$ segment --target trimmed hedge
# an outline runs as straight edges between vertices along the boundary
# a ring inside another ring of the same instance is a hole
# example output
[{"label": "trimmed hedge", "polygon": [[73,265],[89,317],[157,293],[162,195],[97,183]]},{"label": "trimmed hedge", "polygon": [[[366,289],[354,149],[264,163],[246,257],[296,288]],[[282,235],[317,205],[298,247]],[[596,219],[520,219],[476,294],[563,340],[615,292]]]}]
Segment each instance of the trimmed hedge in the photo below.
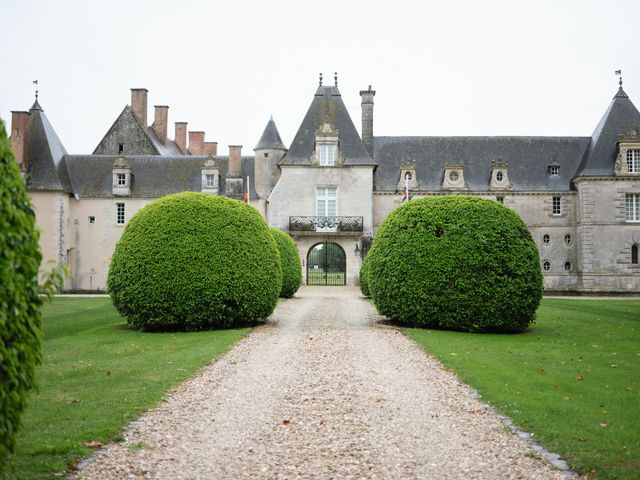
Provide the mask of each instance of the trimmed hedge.
[{"label": "trimmed hedge", "polygon": [[117,244],[111,261],[107,283],[108,290],[115,306],[128,323],[145,330],[197,330],[229,327],[256,323],[268,317],[275,308],[281,288],[282,274],[278,249],[266,223],[254,208],[239,201],[200,193],[186,192],[161,198],[144,207],[130,220]]},{"label": "trimmed hedge", "polygon": [[541,299],[543,286],[537,249],[525,224],[514,211],[495,201],[460,195],[450,195],[410,201],[393,211],[381,225],[369,255],[369,286],[375,305],[381,314],[400,324],[422,327],[472,331],[517,331],[525,328],[534,321],[535,313]]},{"label": "trimmed hedge", "polygon": [[14,450],[16,432],[19,427],[21,414],[25,407],[28,393],[35,385],[35,370],[41,359],[41,318],[40,307],[42,302],[38,294],[38,269],[42,258],[38,243],[39,235],[35,223],[35,216],[18,167],[14,160],[4,124],[0,119],[0,380],[0,471],[8,453]]},{"label": "trimmed hedge", "polygon": [[280,293],[280,297],[287,298],[292,298],[301,285],[302,281],[302,266],[296,245],[292,238],[287,234],[275,227],[271,227],[270,229],[279,251],[282,269],[282,287]]},{"label": "trimmed hedge", "polygon": [[363,260],[360,268],[359,277],[359,281],[361,293],[366,297],[371,297],[369,286],[369,278],[368,280],[369,272],[369,264],[368,260],[369,256],[368,254]]}]

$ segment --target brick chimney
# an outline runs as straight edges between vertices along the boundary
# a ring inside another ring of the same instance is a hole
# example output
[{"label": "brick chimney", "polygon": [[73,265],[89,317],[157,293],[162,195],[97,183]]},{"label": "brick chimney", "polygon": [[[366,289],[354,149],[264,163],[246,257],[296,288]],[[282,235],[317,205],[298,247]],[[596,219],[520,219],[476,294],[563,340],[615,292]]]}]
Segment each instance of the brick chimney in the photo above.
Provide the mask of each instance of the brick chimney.
[{"label": "brick chimney", "polygon": [[168,111],[169,107],[162,105],[157,105],[153,107],[155,108],[154,121],[152,127],[157,136],[161,143],[165,144],[167,139],[168,115]]},{"label": "brick chimney", "polygon": [[187,153],[187,122],[175,122],[175,133],[174,140],[176,144],[182,153],[185,154]]},{"label": "brick chimney", "polygon": [[206,155],[217,156],[217,142],[204,142],[204,152],[202,152]]},{"label": "brick chimney", "polygon": [[12,111],[11,134],[11,144],[15,160],[22,171],[26,171],[28,166],[28,144],[30,121],[30,116],[29,112],[23,111]]},{"label": "brick chimney", "polygon": [[144,129],[148,126],[147,121],[147,96],[148,90],[144,88],[131,88],[131,107],[135,114],[136,114],[143,125]]},{"label": "brick chimney", "polygon": [[361,104],[362,112],[362,140],[369,155],[373,158],[373,111],[374,103],[373,98],[375,95],[376,91],[372,89],[370,84],[367,90],[360,91],[360,95],[362,98]]},{"label": "brick chimney", "polygon": [[203,155],[204,149],[204,142],[205,132],[201,131],[189,131],[189,152],[193,155]]},{"label": "brick chimney", "polygon": [[241,155],[242,145],[229,145],[229,151],[228,176],[239,177],[241,176]]}]

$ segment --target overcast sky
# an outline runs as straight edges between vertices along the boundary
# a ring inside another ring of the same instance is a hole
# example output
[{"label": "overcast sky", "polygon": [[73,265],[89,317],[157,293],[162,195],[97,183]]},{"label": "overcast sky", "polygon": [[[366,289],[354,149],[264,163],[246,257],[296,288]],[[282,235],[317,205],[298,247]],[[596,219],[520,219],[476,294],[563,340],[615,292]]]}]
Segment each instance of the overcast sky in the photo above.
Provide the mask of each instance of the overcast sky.
[{"label": "overcast sky", "polygon": [[271,114],[288,147],[312,99],[320,71],[325,73],[325,85],[333,83],[333,72],[338,71],[340,92],[356,126],[360,129],[360,90],[372,85],[375,90],[374,135],[590,135],[617,90],[616,70],[622,68],[625,92],[640,107],[640,0],[434,1],[306,1],[302,0],[232,1],[164,0],[144,1],[0,0],[4,59],[0,77],[0,116],[9,122],[11,110],[27,110],[34,101],[32,80],[39,79],[40,103],[69,153],[91,153],[130,99],[130,87],[146,87],[149,91],[149,124],[153,119],[153,105],[169,105],[169,137],[173,137],[173,121],[188,121],[190,130],[205,130],[207,141],[219,141],[219,153],[226,154],[228,144],[243,144],[243,154],[251,154]]}]

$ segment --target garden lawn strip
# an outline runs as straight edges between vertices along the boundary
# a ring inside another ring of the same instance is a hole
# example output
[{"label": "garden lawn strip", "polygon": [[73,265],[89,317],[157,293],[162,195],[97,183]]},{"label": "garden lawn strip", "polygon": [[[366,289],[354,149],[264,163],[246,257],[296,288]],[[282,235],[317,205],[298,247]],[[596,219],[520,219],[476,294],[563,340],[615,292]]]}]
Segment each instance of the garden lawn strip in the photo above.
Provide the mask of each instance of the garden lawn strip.
[{"label": "garden lawn strip", "polygon": [[44,307],[44,361],[37,373],[38,391],[30,396],[18,437],[16,453],[11,457],[9,466],[16,478],[48,478],[67,470],[68,465],[74,466],[79,458],[91,454],[93,450],[83,444],[91,442],[105,444],[110,441],[119,440],[124,427],[147,409],[158,403],[168,389],[180,383],[228,349],[230,345],[244,336],[248,330],[244,329],[186,333],[143,333],[128,328],[111,304],[110,298],[58,298]]},{"label": "garden lawn strip", "polygon": [[537,315],[536,323],[524,333],[508,335],[463,333],[432,330],[406,329],[406,333],[418,342],[429,354],[437,356],[445,366],[452,368],[459,376],[500,412],[512,418],[519,427],[534,434],[534,440],[549,450],[559,453],[577,471],[599,479],[636,479],[640,477],[640,337],[640,300],[606,300],[544,299]]}]

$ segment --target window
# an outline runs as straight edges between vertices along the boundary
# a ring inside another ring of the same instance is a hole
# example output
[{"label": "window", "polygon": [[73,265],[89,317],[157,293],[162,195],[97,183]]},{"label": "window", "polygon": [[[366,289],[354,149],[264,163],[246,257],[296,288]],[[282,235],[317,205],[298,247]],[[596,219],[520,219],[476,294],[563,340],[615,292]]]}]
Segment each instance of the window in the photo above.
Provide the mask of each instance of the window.
[{"label": "window", "polygon": [[572,267],[572,266],[571,262],[567,261],[564,263],[564,267],[565,271],[571,271]]},{"label": "window", "polygon": [[211,174],[206,174],[205,178],[205,182],[206,188],[214,188],[215,186],[215,175]]},{"label": "window", "polygon": [[572,242],[572,236],[570,234],[566,234],[564,237],[564,241],[566,245],[570,245]]},{"label": "window", "polygon": [[496,180],[501,183],[504,177],[504,176],[502,171],[498,171],[496,174]]},{"label": "window", "polygon": [[640,194],[636,193],[632,193],[630,194],[626,194],[626,203],[625,201],[626,209],[626,221],[631,222],[640,222]]},{"label": "window", "polygon": [[126,174],[124,173],[117,173],[117,186],[125,186],[127,185],[126,178]]},{"label": "window", "polygon": [[450,181],[455,182],[458,180],[459,176],[458,172],[454,171],[452,171],[449,173],[449,177]]},{"label": "window", "polygon": [[123,203],[117,203],[116,206],[116,224],[119,225],[124,225],[125,221],[125,204]]},{"label": "window", "polygon": [[333,145],[329,145],[321,144],[319,147],[319,164],[323,166],[331,166],[335,164],[335,157],[334,152],[335,150]]},{"label": "window", "polygon": [[411,172],[405,172],[405,173],[404,177],[406,181],[410,181],[412,179],[412,175]]},{"label": "window", "polygon": [[496,199],[497,202],[500,203],[504,204],[504,197],[502,196],[497,196]]},{"label": "window", "polygon": [[552,198],[552,214],[555,215],[561,215],[562,212],[561,207],[561,197],[559,196],[555,196],[553,197]]},{"label": "window", "polygon": [[550,270],[551,266],[550,262],[547,260],[546,259],[543,263],[543,269],[546,273],[547,272]]},{"label": "window", "polygon": [[633,149],[627,151],[627,173],[640,173],[640,149]]},{"label": "window", "polygon": [[89,224],[95,224],[95,216],[89,216]]},{"label": "window", "polygon": [[551,176],[559,176],[559,166],[554,165],[550,165],[548,169],[550,177]]},{"label": "window", "polygon": [[318,187],[316,190],[316,201],[317,231],[336,231],[336,223],[335,218],[337,214],[337,198],[336,187]]},{"label": "window", "polygon": [[118,153],[121,154],[124,152],[124,144],[118,144]]},{"label": "window", "polygon": [[636,244],[634,244],[631,249],[631,263],[634,264],[638,264],[638,245]]},{"label": "window", "polygon": [[549,245],[550,243],[550,235],[546,234],[544,235],[543,236],[543,244],[545,245]]}]

